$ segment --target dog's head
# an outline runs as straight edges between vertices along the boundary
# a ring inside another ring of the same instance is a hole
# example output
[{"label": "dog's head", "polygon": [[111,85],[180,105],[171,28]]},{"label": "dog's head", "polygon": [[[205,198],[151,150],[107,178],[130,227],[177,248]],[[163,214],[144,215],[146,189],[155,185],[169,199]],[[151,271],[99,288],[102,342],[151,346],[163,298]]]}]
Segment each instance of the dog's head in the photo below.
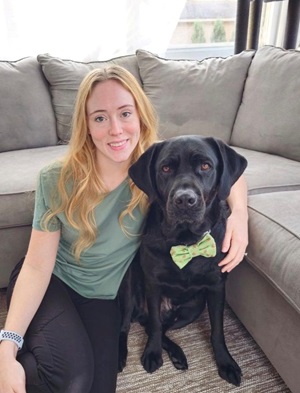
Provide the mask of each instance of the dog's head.
[{"label": "dog's head", "polygon": [[221,141],[211,137],[189,136],[182,136],[173,138],[153,145],[130,167],[129,174],[137,186],[148,195],[150,202],[157,201],[165,210],[169,223],[177,224],[185,222],[190,223],[203,220],[206,208],[216,196],[221,200],[226,200],[229,195],[232,186],[243,172],[247,164],[247,160]]}]

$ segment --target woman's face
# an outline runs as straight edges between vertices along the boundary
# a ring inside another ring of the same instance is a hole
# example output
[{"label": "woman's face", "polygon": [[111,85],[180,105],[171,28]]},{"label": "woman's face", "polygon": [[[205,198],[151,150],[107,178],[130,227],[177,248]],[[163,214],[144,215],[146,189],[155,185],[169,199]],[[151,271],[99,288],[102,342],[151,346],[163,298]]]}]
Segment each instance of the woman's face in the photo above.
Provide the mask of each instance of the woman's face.
[{"label": "woman's face", "polygon": [[87,117],[88,131],[95,145],[97,154],[96,154],[99,167],[102,172],[111,169],[128,169],[131,156],[138,143],[140,136],[140,120],[133,96],[117,80],[108,80],[99,83],[95,86],[87,102]]}]

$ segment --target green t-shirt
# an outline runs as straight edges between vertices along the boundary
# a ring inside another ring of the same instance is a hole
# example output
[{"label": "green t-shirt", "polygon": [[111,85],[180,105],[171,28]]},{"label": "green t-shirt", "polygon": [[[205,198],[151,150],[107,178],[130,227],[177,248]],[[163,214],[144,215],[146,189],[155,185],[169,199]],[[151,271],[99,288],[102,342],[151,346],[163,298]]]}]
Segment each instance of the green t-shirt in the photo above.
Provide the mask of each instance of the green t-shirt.
[{"label": "green t-shirt", "polygon": [[[124,226],[131,235],[125,235],[119,223],[120,213],[124,210],[131,198],[131,193],[127,178],[115,189],[108,194],[95,210],[95,217],[98,230],[98,235],[95,243],[81,254],[80,261],[76,261],[71,252],[71,247],[78,235],[77,231],[72,228],[67,221],[64,213],[60,213],[51,222],[50,231],[62,230],[54,269],[53,273],[73,289],[84,297],[91,298],[115,299],[121,281],[140,244],[140,236],[144,218],[138,207],[134,211],[134,220],[127,215],[124,220]],[[41,226],[41,219],[51,205],[50,201],[55,193],[60,172],[60,163],[44,168],[40,173],[36,193],[33,227],[38,230],[43,230]]]}]

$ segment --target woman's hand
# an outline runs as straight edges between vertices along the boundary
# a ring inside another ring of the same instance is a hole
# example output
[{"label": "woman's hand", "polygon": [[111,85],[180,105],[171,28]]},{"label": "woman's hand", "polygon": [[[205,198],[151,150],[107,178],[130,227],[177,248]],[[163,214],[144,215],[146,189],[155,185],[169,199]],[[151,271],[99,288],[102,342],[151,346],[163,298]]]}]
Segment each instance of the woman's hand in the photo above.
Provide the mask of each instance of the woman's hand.
[{"label": "woman's hand", "polygon": [[228,272],[228,273],[242,261],[245,255],[246,248],[248,244],[248,222],[247,199],[247,185],[244,176],[241,176],[232,187],[230,194],[227,200],[229,206],[231,210],[231,213],[227,220],[226,231],[222,246],[222,252],[229,254],[218,264],[222,267],[221,272]]},{"label": "woman's hand", "polygon": [[12,350],[11,349],[12,346],[16,346],[13,342],[3,341],[0,345],[0,393],[26,393],[25,384],[25,372],[21,364],[16,360]]},{"label": "woman's hand", "polygon": [[248,242],[248,216],[245,210],[240,211],[236,210],[237,211],[233,211],[227,220],[226,231],[222,246],[222,252],[226,253],[228,252],[227,256],[218,264],[222,267],[221,272],[229,272],[235,267],[243,260]]}]

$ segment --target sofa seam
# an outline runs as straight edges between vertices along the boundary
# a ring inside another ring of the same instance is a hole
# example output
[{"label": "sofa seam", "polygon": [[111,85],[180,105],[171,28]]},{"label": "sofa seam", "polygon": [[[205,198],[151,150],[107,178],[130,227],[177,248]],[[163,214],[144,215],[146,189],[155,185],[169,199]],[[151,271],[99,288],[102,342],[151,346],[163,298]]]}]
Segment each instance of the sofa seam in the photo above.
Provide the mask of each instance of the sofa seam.
[{"label": "sofa seam", "polygon": [[264,217],[275,224],[279,227],[280,227],[285,230],[293,236],[299,240],[300,240],[300,237],[289,229],[284,225],[280,224],[272,218],[271,218],[267,215],[254,208],[253,207],[248,205],[248,209],[251,210]]}]

